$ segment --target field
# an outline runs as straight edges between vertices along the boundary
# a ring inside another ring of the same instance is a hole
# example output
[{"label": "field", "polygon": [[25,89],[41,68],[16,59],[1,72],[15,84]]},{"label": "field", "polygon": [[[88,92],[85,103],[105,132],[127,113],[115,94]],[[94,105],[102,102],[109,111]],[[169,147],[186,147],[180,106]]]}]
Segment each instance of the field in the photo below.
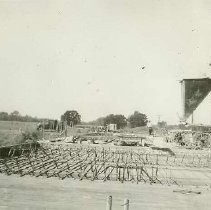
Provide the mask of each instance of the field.
[{"label": "field", "polygon": [[[37,123],[35,122],[27,122],[7,121],[0,121],[0,146],[8,146],[23,143],[22,134],[22,133],[26,132],[33,133],[31,132],[35,132],[39,133],[36,131]],[[44,135],[41,131],[39,134],[40,138],[51,139],[58,137],[60,137],[60,134],[55,132],[45,132]],[[68,135],[73,135],[78,133],[80,129],[70,129],[69,127],[68,131]]]},{"label": "field", "polygon": [[3,146],[7,146],[16,144],[20,143],[21,139],[21,131],[34,131],[36,128],[37,123],[29,122],[25,122],[7,121],[0,121],[0,145]]}]

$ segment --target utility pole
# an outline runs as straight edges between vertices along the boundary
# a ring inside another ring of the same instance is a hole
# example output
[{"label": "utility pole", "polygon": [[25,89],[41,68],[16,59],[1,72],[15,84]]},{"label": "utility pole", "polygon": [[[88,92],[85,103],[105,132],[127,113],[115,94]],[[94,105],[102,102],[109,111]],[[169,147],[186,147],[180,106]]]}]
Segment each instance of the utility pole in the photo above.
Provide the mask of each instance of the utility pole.
[{"label": "utility pole", "polygon": [[158,119],[158,124],[160,121],[161,115],[157,115]]}]

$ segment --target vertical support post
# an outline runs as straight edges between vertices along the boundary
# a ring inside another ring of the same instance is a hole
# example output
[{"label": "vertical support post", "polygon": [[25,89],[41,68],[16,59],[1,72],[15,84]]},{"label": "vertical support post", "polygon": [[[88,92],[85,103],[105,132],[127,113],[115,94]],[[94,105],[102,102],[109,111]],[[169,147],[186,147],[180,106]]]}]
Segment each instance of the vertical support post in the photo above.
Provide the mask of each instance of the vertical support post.
[{"label": "vertical support post", "polygon": [[112,210],[112,196],[109,196],[107,199],[107,201],[106,210]]},{"label": "vertical support post", "polygon": [[44,140],[44,120],[42,123],[43,127],[42,132],[43,138]]},{"label": "vertical support post", "polygon": [[192,113],[191,123],[194,124],[194,114]]},{"label": "vertical support post", "polygon": [[128,199],[124,199],[124,210],[129,210],[129,200]]},{"label": "vertical support post", "polygon": [[156,156],[156,164],[158,167],[158,153]]},{"label": "vertical support post", "polygon": [[67,121],[65,121],[64,126],[65,131],[64,134],[65,132],[65,137],[67,137]]},{"label": "vertical support post", "polygon": [[183,80],[179,83],[181,83],[181,93],[182,99],[181,97],[182,107],[182,118],[184,121],[185,117],[185,80]]}]

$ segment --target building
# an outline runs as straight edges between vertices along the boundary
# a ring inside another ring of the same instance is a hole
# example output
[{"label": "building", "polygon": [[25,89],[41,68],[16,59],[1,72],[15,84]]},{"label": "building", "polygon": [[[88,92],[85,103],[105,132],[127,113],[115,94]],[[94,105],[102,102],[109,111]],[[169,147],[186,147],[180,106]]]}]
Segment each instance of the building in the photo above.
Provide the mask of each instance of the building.
[{"label": "building", "polygon": [[110,124],[108,125],[107,126],[107,130],[110,131],[116,131],[117,129],[117,124]]}]

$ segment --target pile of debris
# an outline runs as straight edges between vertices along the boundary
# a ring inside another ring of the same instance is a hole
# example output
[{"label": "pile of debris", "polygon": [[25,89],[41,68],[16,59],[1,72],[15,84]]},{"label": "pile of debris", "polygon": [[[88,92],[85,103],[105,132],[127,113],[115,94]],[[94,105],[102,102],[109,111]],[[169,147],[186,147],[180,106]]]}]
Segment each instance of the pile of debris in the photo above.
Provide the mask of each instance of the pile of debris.
[{"label": "pile of debris", "polygon": [[166,140],[168,142],[174,142],[189,149],[196,149],[209,148],[211,145],[211,134],[209,133],[198,132],[187,130],[178,130],[174,131],[171,131],[167,137]]},{"label": "pile of debris", "polygon": [[120,140],[116,140],[115,142],[114,140],[114,145],[117,146],[138,146],[139,142],[137,141],[130,141]]}]

